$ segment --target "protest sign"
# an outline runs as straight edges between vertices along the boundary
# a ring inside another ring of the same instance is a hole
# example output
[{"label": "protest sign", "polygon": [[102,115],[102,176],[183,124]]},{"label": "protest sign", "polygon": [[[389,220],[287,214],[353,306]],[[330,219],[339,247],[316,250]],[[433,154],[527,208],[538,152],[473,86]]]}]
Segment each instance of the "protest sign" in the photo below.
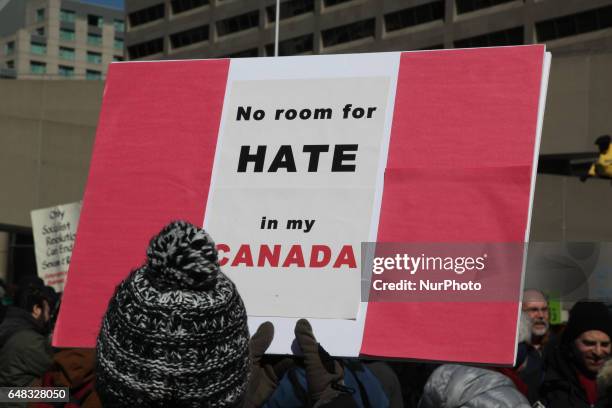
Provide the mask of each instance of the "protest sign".
[{"label": "protest sign", "polygon": [[53,287],[58,293],[63,291],[77,230],[81,208],[81,203],[77,202],[31,211],[32,226],[38,275],[44,281],[45,285]]},{"label": "protest sign", "polygon": [[388,139],[394,92],[390,91],[397,71],[398,55],[380,54],[361,58],[360,77],[344,77],[339,68],[348,57],[341,57],[315,68],[297,58],[278,66],[266,60],[233,63],[230,69],[211,185],[205,217],[205,227],[221,246],[223,269],[236,283],[251,316],[301,317],[342,319],[355,319],[360,303],[360,242],[375,240],[377,217],[373,217],[377,192],[380,199],[382,173],[386,157],[382,154]]},{"label": "protest sign", "polygon": [[[57,346],[93,346],[101,317],[116,284],[143,261],[148,239],[170,220],[180,218],[205,226],[217,243],[223,270],[236,282],[249,313],[251,330],[261,321],[272,319],[277,329],[271,352],[289,353],[296,319],[309,317],[320,341],[333,355],[359,355],[507,363],[513,356],[519,297],[499,303],[416,303],[378,302],[369,304],[360,297],[361,242],[523,242],[528,226],[533,174],[546,70],[543,46],[492,49],[227,60],[147,62],[112,64],[109,72],[71,272],[54,338]],[[483,336],[491,345],[475,357],[476,339],[484,335],[473,327],[478,320],[502,327]],[[429,342],[430,334],[447,335],[447,343]],[[522,281],[520,268],[514,271],[514,283]],[[404,322],[420,322],[420,332]],[[90,259],[104,259],[103,264],[90,263]],[[405,316],[406,308],[412,308],[413,316]]]}]

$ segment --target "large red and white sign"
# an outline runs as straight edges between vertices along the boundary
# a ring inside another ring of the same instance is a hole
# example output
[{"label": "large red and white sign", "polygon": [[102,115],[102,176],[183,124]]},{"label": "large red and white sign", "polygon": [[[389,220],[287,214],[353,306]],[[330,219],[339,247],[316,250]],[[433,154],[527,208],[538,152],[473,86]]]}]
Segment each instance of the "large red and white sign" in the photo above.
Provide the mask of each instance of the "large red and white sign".
[{"label": "large red and white sign", "polygon": [[247,307],[252,331],[262,321],[272,319],[277,330],[271,352],[289,353],[295,320],[308,316],[321,343],[333,354],[502,363],[512,363],[522,267],[515,270],[516,298],[495,302],[361,302],[360,293],[361,242],[523,242],[526,238],[549,60],[542,45],[491,49],[227,60],[120,63],[110,66],[75,250],[54,339],[56,347],[93,347],[107,303],[116,285],[143,261],[148,240],[170,220],[183,219],[205,226],[219,246],[222,268],[236,283]]}]

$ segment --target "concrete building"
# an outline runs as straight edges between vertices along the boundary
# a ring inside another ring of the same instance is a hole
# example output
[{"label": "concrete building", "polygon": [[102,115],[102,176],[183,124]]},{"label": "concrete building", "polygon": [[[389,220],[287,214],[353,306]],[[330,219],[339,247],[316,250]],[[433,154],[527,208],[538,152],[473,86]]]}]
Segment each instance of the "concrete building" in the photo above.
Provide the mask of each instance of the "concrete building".
[{"label": "concrete building", "polygon": [[[608,0],[286,0],[281,2],[279,55],[391,51],[541,43],[545,41],[552,52],[574,52],[582,50],[612,50],[612,5]],[[256,56],[274,56],[275,0],[132,0],[126,2],[126,35],[127,57],[132,60],[143,59],[169,59]]]},{"label": "concrete building", "polygon": [[82,200],[89,167],[104,85],[103,81],[47,80],[0,80],[0,185],[2,189],[0,204],[0,278],[13,282],[20,276],[36,274],[30,214],[31,210]]},{"label": "concrete building", "polygon": [[124,60],[124,20],[123,11],[84,3],[74,0],[0,0],[0,77],[23,79],[43,78],[48,79],[104,79],[109,62]]}]

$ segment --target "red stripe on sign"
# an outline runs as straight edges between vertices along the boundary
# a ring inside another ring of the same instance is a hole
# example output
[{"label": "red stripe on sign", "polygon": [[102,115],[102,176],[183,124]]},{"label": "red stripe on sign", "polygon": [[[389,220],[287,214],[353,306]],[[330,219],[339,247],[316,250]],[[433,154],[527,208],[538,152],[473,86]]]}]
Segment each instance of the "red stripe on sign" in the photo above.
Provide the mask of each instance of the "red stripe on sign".
[{"label": "red stripe on sign", "polygon": [[[544,52],[544,46],[500,48],[407,53],[401,55],[393,124],[378,234],[378,242],[523,242],[528,220],[530,189],[537,125],[537,117]],[[437,360],[512,364],[513,360],[521,271],[517,269],[516,302],[491,302],[369,303],[361,352],[368,355]]]},{"label": "red stripe on sign", "polygon": [[53,343],[57,347],[94,347],[102,318],[115,287],[130,271],[143,263],[149,239],[171,220],[184,219],[201,226],[204,218],[230,60],[209,60],[211,61],[145,62],[112,64],[109,70],[76,241]]}]

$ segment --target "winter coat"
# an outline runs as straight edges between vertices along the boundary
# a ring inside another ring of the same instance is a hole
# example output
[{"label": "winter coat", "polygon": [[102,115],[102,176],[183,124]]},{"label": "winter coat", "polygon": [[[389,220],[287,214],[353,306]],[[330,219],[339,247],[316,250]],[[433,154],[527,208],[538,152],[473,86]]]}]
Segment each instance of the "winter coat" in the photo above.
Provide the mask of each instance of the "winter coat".
[{"label": "winter coat", "polygon": [[540,401],[548,408],[597,408],[606,406],[606,401],[602,398],[598,399],[597,404],[593,405],[589,404],[587,397],[586,392],[582,387],[578,378],[576,366],[571,360],[571,353],[560,346],[552,350],[546,361],[547,368],[544,380],[540,390]]},{"label": "winter coat", "polygon": [[20,387],[28,386],[35,379],[41,377],[50,366],[52,361],[52,353],[50,344],[36,320],[25,310],[10,306],[6,311],[6,317],[0,325],[0,386],[5,387],[9,386]]},{"label": "winter coat", "polygon": [[[69,388],[69,392],[71,405],[66,404],[63,406],[77,406],[85,408],[101,408],[102,405],[94,389],[95,375],[95,349],[73,349],[62,349],[53,356],[53,365],[50,370],[44,375],[40,386],[47,387],[65,387]],[[56,403],[34,403],[29,405],[30,408],[51,408],[61,406]]]},{"label": "winter coat", "polygon": [[493,407],[500,408],[529,408],[530,406],[527,400],[514,386],[511,380],[500,373],[484,369],[466,366],[454,365],[443,365],[434,371],[427,382],[421,399],[418,408],[489,408]]}]

